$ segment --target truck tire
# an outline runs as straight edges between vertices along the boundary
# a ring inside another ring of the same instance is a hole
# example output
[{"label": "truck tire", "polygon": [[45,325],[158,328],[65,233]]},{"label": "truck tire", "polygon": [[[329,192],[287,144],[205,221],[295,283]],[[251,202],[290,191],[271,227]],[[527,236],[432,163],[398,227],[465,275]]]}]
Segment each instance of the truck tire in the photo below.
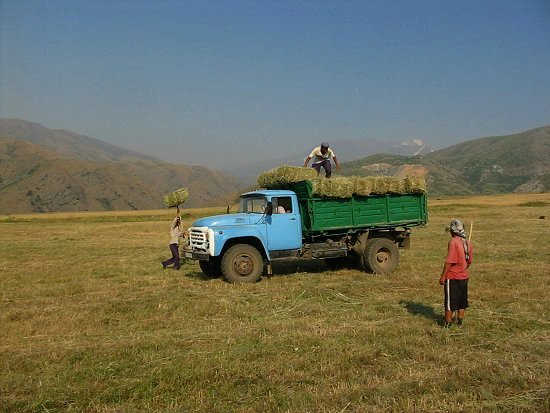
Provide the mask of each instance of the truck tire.
[{"label": "truck tire", "polygon": [[228,249],[223,256],[221,262],[221,270],[223,275],[228,282],[235,283],[247,282],[249,283],[256,282],[261,277],[263,270],[263,260],[261,255],[255,247],[247,244],[236,244]]},{"label": "truck tire", "polygon": [[207,277],[214,278],[220,277],[222,274],[220,260],[218,257],[213,257],[208,261],[199,261],[199,265],[202,271]]},{"label": "truck tire", "polygon": [[385,238],[372,238],[367,241],[362,258],[363,264],[366,270],[378,274],[388,274],[394,271],[397,267],[399,263],[399,251],[397,245],[389,239]]}]

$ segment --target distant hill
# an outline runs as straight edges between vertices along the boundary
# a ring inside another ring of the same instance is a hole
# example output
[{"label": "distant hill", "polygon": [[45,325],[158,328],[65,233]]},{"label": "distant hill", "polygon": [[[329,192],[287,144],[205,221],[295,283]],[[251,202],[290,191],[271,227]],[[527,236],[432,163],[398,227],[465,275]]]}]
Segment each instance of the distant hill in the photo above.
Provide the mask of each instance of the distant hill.
[{"label": "distant hill", "polygon": [[[17,133],[24,137],[26,129],[32,134],[22,141],[11,137],[0,138],[0,213],[54,212],[59,211],[149,209],[162,208],[162,195],[182,187],[188,187],[190,196],[184,207],[195,207],[216,204],[222,205],[233,200],[241,187],[237,179],[205,167],[170,164],[153,158],[107,144],[101,141],[64,131],[60,135],[35,123],[27,125],[22,121],[17,121]],[[4,121],[0,121],[0,130],[6,131]],[[31,139],[42,144],[30,143]],[[45,132],[45,137],[40,136],[40,132]]]},{"label": "distant hill", "polygon": [[437,195],[525,192],[545,192],[550,190],[550,126],[545,126],[513,135],[488,137],[467,141],[451,147],[433,152],[423,156],[400,156],[384,154],[377,154],[344,164],[343,168],[344,174],[361,176],[370,175],[424,176],[427,181],[429,193]]},{"label": "distant hill", "polygon": [[[282,164],[301,165],[310,148],[302,154],[242,166],[241,175],[249,178],[239,180],[228,174],[200,166],[177,165],[65,130],[52,130],[35,123],[10,119],[0,119],[0,213],[52,212],[59,211],[149,209],[164,207],[161,201],[163,195],[181,187],[189,188],[190,197],[184,206],[193,207],[231,203],[244,186],[254,185],[257,174]],[[464,142],[445,149],[434,151],[418,139],[396,144],[387,144],[376,141],[330,141],[343,165],[343,174],[360,176],[375,175],[422,176],[426,178],[430,195],[439,195],[523,192],[542,192],[550,190],[550,125],[512,135],[481,138]],[[362,156],[377,148],[394,152]],[[344,161],[356,157],[351,163]]]},{"label": "distant hill", "polygon": [[65,130],[47,128],[37,123],[16,119],[0,119],[0,137],[10,138],[18,140],[32,143],[55,152],[68,158],[81,160],[96,161],[147,160],[160,160],[157,158],[115,146],[98,139],[92,138],[69,131]]}]

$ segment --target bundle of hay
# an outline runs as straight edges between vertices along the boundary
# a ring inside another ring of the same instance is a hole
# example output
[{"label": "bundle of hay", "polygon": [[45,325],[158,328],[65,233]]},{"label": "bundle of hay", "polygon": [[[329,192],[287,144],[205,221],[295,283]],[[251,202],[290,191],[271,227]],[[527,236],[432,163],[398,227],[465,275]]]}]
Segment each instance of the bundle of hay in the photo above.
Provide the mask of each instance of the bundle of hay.
[{"label": "bundle of hay", "polygon": [[317,173],[313,168],[301,167],[297,167],[284,165],[258,175],[257,182],[260,187],[271,188],[275,188],[283,186],[290,183],[294,183],[309,180],[313,180],[317,178]]},{"label": "bundle of hay", "polygon": [[354,193],[359,196],[366,196],[370,195],[373,191],[374,187],[374,177],[351,177],[350,179],[353,181]]},{"label": "bundle of hay", "polygon": [[376,176],[374,177],[370,177],[373,181],[372,193],[377,194],[385,194],[389,193],[394,194],[405,194],[405,184],[404,180],[391,176]]},{"label": "bundle of hay", "polygon": [[165,195],[163,198],[163,202],[166,207],[179,207],[179,205],[183,203],[188,199],[189,195],[187,188],[181,188],[177,190]]},{"label": "bundle of hay", "polygon": [[405,183],[406,193],[423,193],[427,192],[426,182],[424,178],[422,177],[408,177],[404,179]]},{"label": "bundle of hay", "polygon": [[339,198],[352,198],[354,191],[354,182],[352,179],[343,177],[336,177],[338,178],[324,179],[315,179],[313,182],[313,190],[312,194],[318,196],[324,197]]}]

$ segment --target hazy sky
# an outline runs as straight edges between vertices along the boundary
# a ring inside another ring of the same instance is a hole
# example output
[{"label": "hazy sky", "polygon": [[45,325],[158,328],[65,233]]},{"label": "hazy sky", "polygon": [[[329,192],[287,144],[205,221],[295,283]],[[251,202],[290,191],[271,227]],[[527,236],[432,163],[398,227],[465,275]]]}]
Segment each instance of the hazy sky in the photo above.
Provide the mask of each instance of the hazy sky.
[{"label": "hazy sky", "polygon": [[550,0],[397,1],[299,0],[288,1],[64,0],[0,0],[0,117],[25,119],[48,127],[69,130],[175,162],[225,167],[248,161],[275,158],[303,151],[306,155],[319,141],[372,139],[400,141],[418,137],[439,148],[473,138],[514,133],[550,123]]}]

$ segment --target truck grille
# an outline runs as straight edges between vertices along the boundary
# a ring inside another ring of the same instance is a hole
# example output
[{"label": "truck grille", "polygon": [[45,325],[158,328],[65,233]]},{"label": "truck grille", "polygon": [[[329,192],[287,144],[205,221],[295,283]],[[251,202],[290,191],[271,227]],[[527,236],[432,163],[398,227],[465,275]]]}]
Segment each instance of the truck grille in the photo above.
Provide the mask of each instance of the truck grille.
[{"label": "truck grille", "polygon": [[191,248],[204,251],[208,251],[209,246],[208,239],[208,234],[200,229],[198,228],[189,228],[189,244]]}]

